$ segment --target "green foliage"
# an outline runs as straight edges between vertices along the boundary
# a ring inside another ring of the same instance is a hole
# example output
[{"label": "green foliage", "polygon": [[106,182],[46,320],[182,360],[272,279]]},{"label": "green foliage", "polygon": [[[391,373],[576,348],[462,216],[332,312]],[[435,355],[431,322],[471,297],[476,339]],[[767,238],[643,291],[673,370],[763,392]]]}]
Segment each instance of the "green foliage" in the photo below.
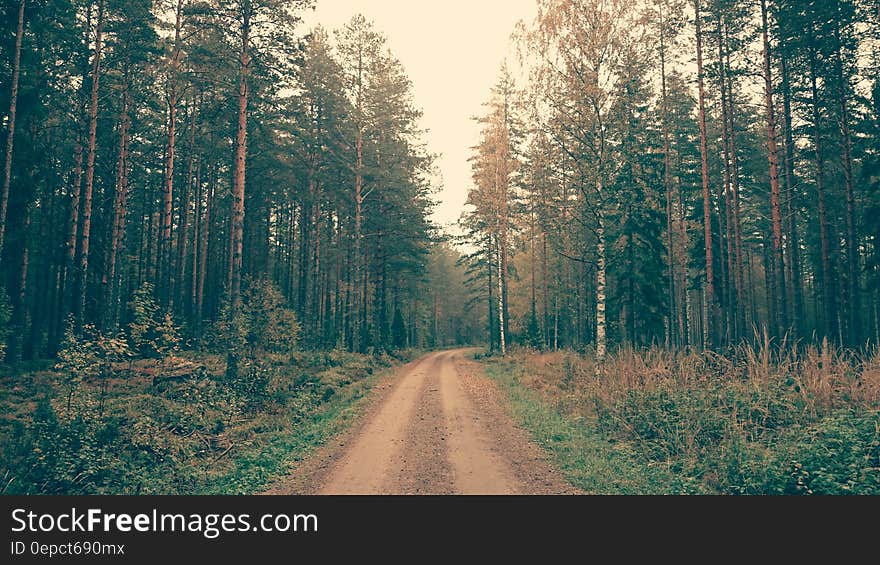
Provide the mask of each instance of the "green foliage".
[{"label": "green foliage", "polygon": [[407,346],[407,336],[406,325],[401,311],[398,307],[394,313],[391,329],[392,344],[395,349],[401,349]]},{"label": "green foliage", "polygon": [[170,313],[161,311],[154,298],[153,284],[147,282],[135,291],[128,304],[131,320],[128,326],[129,341],[133,350],[143,357],[148,358],[162,359],[176,351],[180,344],[179,328],[175,324]]},{"label": "green foliage", "polygon": [[231,304],[227,301],[222,304],[216,321],[212,324],[210,332],[205,342],[211,350],[218,352],[233,353],[239,355],[246,349],[248,332],[247,321],[241,309],[236,312],[232,311]]},{"label": "green foliage", "polygon": [[772,466],[773,471],[766,489],[787,494],[862,494],[875,495],[880,494],[880,410],[862,414],[847,410],[840,410],[803,429],[796,429],[782,439],[784,447]]},{"label": "green foliage", "polygon": [[84,414],[75,412],[72,402],[76,393],[83,381],[100,377],[104,379],[113,374],[113,364],[121,361],[130,355],[129,345],[124,335],[112,336],[105,336],[92,325],[85,325],[79,335],[74,330],[74,323],[71,317],[66,327],[64,338],[55,369],[61,373],[67,396],[67,406],[66,417],[69,419]]},{"label": "green foliage", "polygon": [[113,448],[113,440],[116,433],[114,427],[82,416],[64,419],[59,419],[50,403],[45,397],[38,404],[26,434],[22,434],[18,449],[27,450],[27,454],[24,458],[24,467],[28,469],[27,479],[36,494],[96,494],[104,492],[104,487],[117,476],[119,468],[118,455]]},{"label": "green foliage", "polygon": [[543,349],[544,345],[543,341],[543,337],[539,322],[535,312],[530,312],[523,337],[523,343],[527,346],[537,350]]},{"label": "green foliage", "polygon": [[248,366],[233,379],[228,380],[228,386],[236,399],[248,413],[253,413],[261,409],[272,399],[271,390],[273,378],[276,374],[274,368],[263,363],[255,362]]},{"label": "green foliage", "polygon": [[300,333],[300,327],[294,312],[285,306],[285,299],[276,286],[269,279],[248,280],[242,298],[242,313],[245,318],[247,326],[246,341],[252,351],[263,351],[277,353],[288,353],[295,350]]},{"label": "green foliage", "polygon": [[[91,379],[80,379],[77,408],[72,415],[65,406],[65,388],[53,374],[28,375],[28,382],[45,382],[46,386],[35,386],[1,397],[23,410],[0,424],[0,477],[4,477],[0,492],[7,494],[151,494],[252,493],[262,490],[272,481],[285,475],[290,462],[298,459],[350,424],[364,394],[377,379],[371,377],[374,368],[388,366],[388,360],[342,352],[324,352],[286,357],[270,356],[264,362],[247,365],[235,382],[203,370],[192,370],[179,377],[162,379],[162,387],[152,386],[150,378],[139,378],[138,371],[154,372],[155,366],[146,360],[136,362],[128,379],[116,379],[107,393],[105,412],[101,414],[96,401],[103,387]],[[71,337],[66,358],[88,368],[95,357],[95,348],[77,346],[87,340]],[[223,366],[208,357],[200,357],[196,367]]]},{"label": "green foliage", "polygon": [[293,311],[286,307],[284,297],[273,283],[266,279],[250,279],[245,281],[245,287],[242,293],[240,308],[234,313],[229,303],[224,304],[220,315],[213,328],[214,333],[213,340],[215,346],[220,350],[233,352],[239,355],[248,354],[252,359],[259,353],[277,353],[286,354],[295,351],[300,334],[300,326]]}]

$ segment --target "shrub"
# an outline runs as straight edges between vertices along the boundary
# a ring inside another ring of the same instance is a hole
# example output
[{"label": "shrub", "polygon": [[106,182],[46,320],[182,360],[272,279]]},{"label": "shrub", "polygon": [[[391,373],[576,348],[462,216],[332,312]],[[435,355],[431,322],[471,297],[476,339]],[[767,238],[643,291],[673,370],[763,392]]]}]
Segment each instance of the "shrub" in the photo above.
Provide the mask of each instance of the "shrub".
[{"label": "shrub", "polygon": [[84,326],[80,335],[75,333],[73,319],[69,318],[67,324],[61,350],[58,354],[58,362],[55,367],[62,374],[67,395],[65,416],[69,419],[74,417],[72,402],[75,394],[83,380],[100,377],[102,385],[99,412],[103,413],[104,401],[106,390],[106,379],[113,374],[113,363],[120,361],[129,355],[130,351],[125,336],[105,336],[92,325]]},{"label": "shrub", "polygon": [[81,415],[71,418],[59,419],[48,399],[43,398],[38,404],[25,436],[29,448],[24,467],[28,470],[18,488],[25,488],[28,494],[95,494],[103,491],[119,477],[118,455],[112,447],[115,436],[115,427]]},{"label": "shrub", "polygon": [[407,331],[405,322],[401,310],[396,307],[392,321],[391,330],[392,344],[395,349],[401,349],[407,346]]},{"label": "shrub", "polygon": [[283,295],[271,282],[265,279],[247,279],[241,299],[241,304],[237,312],[232,312],[231,305],[227,302],[222,305],[220,314],[213,326],[212,342],[214,346],[222,351],[240,356],[246,354],[253,358],[259,353],[265,352],[287,354],[295,351],[300,332],[300,327],[294,312],[285,306]]},{"label": "shrub", "polygon": [[246,340],[252,351],[265,351],[277,353],[289,353],[295,349],[300,333],[300,327],[294,312],[286,307],[283,295],[273,283],[266,278],[254,280],[248,280],[242,298],[242,313],[246,320],[247,326]]},{"label": "shrub", "polygon": [[544,347],[542,331],[535,311],[534,310],[530,312],[523,337],[523,344],[535,350],[540,350]]},{"label": "shrub", "polygon": [[163,359],[177,350],[180,344],[179,330],[170,313],[161,311],[154,298],[154,289],[152,283],[144,283],[140,288],[136,290],[128,304],[131,320],[128,326],[128,332],[131,348],[141,356],[147,358]]},{"label": "shrub", "polygon": [[784,440],[792,444],[783,448],[775,466],[778,471],[788,471],[784,474],[778,472],[771,486],[787,494],[865,494],[880,495],[880,412],[876,411],[865,414],[860,414],[851,410],[840,410],[806,427],[793,430]]}]

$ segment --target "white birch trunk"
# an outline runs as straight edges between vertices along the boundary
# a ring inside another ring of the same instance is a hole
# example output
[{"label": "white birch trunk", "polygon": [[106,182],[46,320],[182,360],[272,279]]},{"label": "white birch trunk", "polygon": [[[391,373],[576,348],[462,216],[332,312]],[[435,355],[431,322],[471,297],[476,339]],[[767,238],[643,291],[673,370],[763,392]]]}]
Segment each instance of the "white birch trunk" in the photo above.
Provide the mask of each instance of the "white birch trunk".
[{"label": "white birch trunk", "polygon": [[506,344],[504,326],[504,311],[503,288],[502,267],[502,263],[501,259],[503,251],[501,242],[499,237],[498,246],[498,258],[497,262],[498,270],[497,282],[498,286],[498,303],[499,325],[499,338],[500,349],[502,356],[506,355]]},{"label": "white birch trunk", "polygon": [[[598,224],[596,232],[597,238],[597,272],[596,295],[596,378],[603,377],[607,350],[606,319],[606,250],[603,211],[600,204],[598,215]],[[600,196],[602,192],[602,183],[600,179],[598,189]]]}]

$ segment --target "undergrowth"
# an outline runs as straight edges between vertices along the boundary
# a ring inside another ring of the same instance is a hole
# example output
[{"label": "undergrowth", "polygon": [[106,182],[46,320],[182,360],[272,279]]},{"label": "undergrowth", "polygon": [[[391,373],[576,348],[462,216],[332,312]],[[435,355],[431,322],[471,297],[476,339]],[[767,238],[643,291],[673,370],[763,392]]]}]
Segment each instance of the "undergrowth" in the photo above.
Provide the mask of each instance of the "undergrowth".
[{"label": "undergrowth", "polygon": [[115,365],[112,379],[89,376],[80,379],[68,404],[69,378],[61,371],[50,369],[0,377],[3,394],[0,405],[0,494],[242,494],[258,492],[285,473],[290,465],[349,424],[352,412],[383,370],[409,358],[409,354],[371,356],[335,351],[316,353],[267,354],[241,367],[239,378],[231,381],[224,375],[224,356],[189,352],[161,360],[139,360]]},{"label": "undergrowth", "polygon": [[520,350],[503,359],[487,359],[488,371],[504,386],[523,425],[552,452],[572,482],[590,492],[750,494],[880,494],[880,356],[863,357],[830,347],[778,348],[768,344],[762,347],[741,347],[724,353],[621,349],[607,359],[604,376],[597,378],[593,358],[572,352],[537,353]]}]

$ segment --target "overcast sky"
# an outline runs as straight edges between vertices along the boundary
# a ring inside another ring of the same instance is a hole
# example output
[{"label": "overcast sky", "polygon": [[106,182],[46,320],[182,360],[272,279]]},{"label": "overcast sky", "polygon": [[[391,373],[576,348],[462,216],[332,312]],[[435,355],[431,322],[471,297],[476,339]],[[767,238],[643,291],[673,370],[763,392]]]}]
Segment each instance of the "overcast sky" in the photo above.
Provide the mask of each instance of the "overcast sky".
[{"label": "overcast sky", "polygon": [[439,203],[433,219],[444,226],[457,220],[471,182],[468,157],[477,140],[477,125],[470,118],[480,113],[498,74],[501,63],[508,54],[510,35],[519,19],[531,20],[535,14],[535,0],[317,0],[316,10],[306,14],[306,29],[319,23],[329,30],[340,28],[356,13],[361,13],[387,37],[389,47],[404,66],[413,83],[415,102],[424,112],[422,126],[429,130],[426,136],[429,151],[441,154],[438,164],[445,188],[437,195]]}]

